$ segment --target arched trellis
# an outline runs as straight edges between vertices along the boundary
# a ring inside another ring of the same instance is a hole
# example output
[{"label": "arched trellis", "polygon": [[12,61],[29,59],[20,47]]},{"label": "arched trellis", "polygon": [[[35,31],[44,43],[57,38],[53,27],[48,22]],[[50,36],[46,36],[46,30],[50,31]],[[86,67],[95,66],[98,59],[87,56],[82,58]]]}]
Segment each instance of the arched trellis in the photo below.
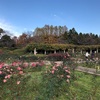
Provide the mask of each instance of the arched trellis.
[{"label": "arched trellis", "polygon": [[37,52],[38,53],[37,51],[40,50],[44,51],[44,53],[45,55],[47,51],[53,51],[55,53],[60,50],[62,50],[65,54],[66,50],[69,50],[70,49],[72,53],[75,53],[75,51],[81,51],[79,52],[83,53],[83,51],[89,50],[91,54],[92,50],[95,50],[96,53],[98,53],[100,49],[100,45],[80,45],[66,44],[43,44],[39,43],[41,44],[36,43],[32,43],[28,45],[27,46],[25,50],[28,52],[34,52],[35,56]]}]

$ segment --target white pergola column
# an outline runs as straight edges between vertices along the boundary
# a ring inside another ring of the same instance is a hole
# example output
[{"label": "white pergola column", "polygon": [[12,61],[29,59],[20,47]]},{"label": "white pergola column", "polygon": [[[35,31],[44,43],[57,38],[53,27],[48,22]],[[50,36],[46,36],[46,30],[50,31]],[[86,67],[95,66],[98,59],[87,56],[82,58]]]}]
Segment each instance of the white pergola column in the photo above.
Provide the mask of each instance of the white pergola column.
[{"label": "white pergola column", "polygon": [[81,48],[81,50],[81,55],[83,52]]},{"label": "white pergola column", "polygon": [[90,49],[90,55],[92,53],[92,49]]},{"label": "white pergola column", "polygon": [[65,54],[65,49],[64,52]]},{"label": "white pergola column", "polygon": [[36,55],[37,54],[36,49],[35,47],[34,49],[34,55]]},{"label": "white pergola column", "polygon": [[98,47],[96,50],[96,53],[98,53]]},{"label": "white pergola column", "polygon": [[56,53],[56,50],[54,50],[54,53]]},{"label": "white pergola column", "polygon": [[46,56],[46,49],[44,53]]},{"label": "white pergola column", "polygon": [[75,52],[73,47],[72,52],[73,54]]}]

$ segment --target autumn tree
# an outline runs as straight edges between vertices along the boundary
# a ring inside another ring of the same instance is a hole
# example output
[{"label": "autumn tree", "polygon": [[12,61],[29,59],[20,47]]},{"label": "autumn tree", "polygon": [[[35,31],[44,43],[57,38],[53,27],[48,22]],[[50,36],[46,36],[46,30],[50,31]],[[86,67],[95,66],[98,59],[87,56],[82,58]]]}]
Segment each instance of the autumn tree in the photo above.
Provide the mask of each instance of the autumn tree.
[{"label": "autumn tree", "polygon": [[20,46],[26,46],[29,42],[29,38],[27,34],[23,33],[23,34],[19,36],[17,44]]}]

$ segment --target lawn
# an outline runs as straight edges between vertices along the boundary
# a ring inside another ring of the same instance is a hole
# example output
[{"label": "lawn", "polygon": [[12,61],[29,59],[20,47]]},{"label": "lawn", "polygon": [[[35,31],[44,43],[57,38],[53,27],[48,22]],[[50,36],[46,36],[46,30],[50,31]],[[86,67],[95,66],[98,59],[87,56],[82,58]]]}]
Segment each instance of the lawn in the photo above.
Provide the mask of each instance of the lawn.
[{"label": "lawn", "polygon": [[[53,91],[54,95],[52,94],[51,93],[53,92],[49,89],[55,89],[54,91],[56,92],[56,88],[52,85],[48,84],[52,87],[48,88],[49,87],[44,85],[46,84],[45,82],[47,81],[43,81],[43,74],[46,69],[47,68],[42,68],[42,70],[40,71],[30,71],[25,74],[24,77],[22,77],[20,84],[16,84],[16,82],[18,78],[18,76],[15,76],[11,78],[8,82],[4,83],[1,80],[0,83],[0,100],[32,100],[99,100],[100,98],[100,78],[99,76],[95,76],[80,72],[75,72],[75,77],[74,79],[70,79],[70,82],[68,83],[67,84],[64,80],[60,87],[62,88],[60,90],[59,88],[59,93],[58,91],[56,95]],[[44,93],[49,93],[50,91],[50,94],[54,96],[53,97],[48,95],[44,95]]]}]

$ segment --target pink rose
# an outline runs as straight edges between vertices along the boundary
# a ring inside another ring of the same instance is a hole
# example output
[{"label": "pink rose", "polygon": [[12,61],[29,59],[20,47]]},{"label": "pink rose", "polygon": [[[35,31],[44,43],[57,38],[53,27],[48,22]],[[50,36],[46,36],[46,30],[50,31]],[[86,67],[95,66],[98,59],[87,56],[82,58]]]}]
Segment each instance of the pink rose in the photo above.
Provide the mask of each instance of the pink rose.
[{"label": "pink rose", "polygon": [[10,75],[6,76],[9,78],[12,76]]},{"label": "pink rose", "polygon": [[36,67],[36,64],[34,63],[32,63],[32,67]]},{"label": "pink rose", "polygon": [[9,77],[5,76],[5,79]]},{"label": "pink rose", "polygon": [[23,71],[20,71],[19,74],[23,74]]},{"label": "pink rose", "polygon": [[70,78],[70,75],[67,75],[67,78]]},{"label": "pink rose", "polygon": [[70,74],[70,71],[68,70],[66,70],[64,71]]},{"label": "pink rose", "polygon": [[66,56],[63,57],[66,58]]},{"label": "pink rose", "polygon": [[2,81],[5,83],[8,81],[5,79]]},{"label": "pink rose", "polygon": [[16,66],[17,64],[18,63],[14,62],[13,61],[12,66]]},{"label": "pink rose", "polygon": [[67,70],[65,70],[65,72],[70,72]]},{"label": "pink rose", "polygon": [[55,66],[54,65],[52,69],[55,70],[56,70]]},{"label": "pink rose", "polygon": [[17,85],[21,84],[20,83],[20,81],[17,81]]},{"label": "pink rose", "polygon": [[21,68],[22,67],[17,67],[17,71],[18,69],[20,72]]},{"label": "pink rose", "polygon": [[65,67],[64,65],[64,69],[67,69],[66,65]]},{"label": "pink rose", "polygon": [[0,65],[0,69],[4,66]]},{"label": "pink rose", "polygon": [[0,74],[2,74],[2,71],[0,71]]},{"label": "pink rose", "polygon": [[28,67],[30,65],[28,63],[24,63],[24,67]]},{"label": "pink rose", "polygon": [[51,73],[54,74],[54,70],[52,70]]}]

